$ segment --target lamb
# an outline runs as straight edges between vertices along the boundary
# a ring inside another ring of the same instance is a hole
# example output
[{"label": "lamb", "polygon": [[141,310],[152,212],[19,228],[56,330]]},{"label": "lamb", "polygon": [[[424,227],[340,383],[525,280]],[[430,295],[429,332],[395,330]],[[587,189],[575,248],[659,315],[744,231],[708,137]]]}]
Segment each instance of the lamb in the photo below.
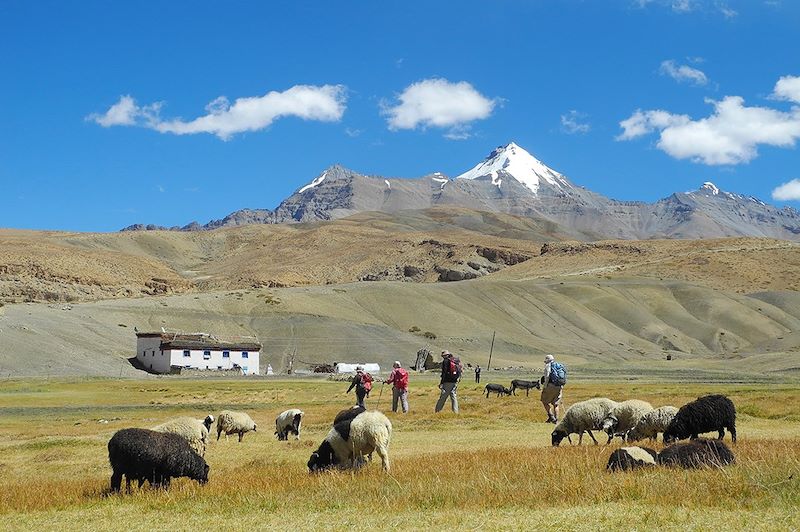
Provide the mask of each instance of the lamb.
[{"label": "lamb", "polygon": [[490,393],[496,393],[498,398],[502,394],[511,395],[511,390],[507,388],[500,384],[493,384],[489,383],[485,387],[486,398],[488,398]]},{"label": "lamb", "polygon": [[119,430],[113,435],[108,444],[109,460],[113,471],[110,482],[112,492],[120,492],[123,474],[126,479],[126,492],[131,492],[131,480],[138,480],[138,487],[142,486],[145,480],[149,481],[151,486],[168,488],[171,478],[188,477],[204,485],[208,480],[209,467],[203,458],[193,450],[187,441],[179,434],[157,432],[152,430],[133,428]]},{"label": "lamb", "polygon": [[609,458],[606,469],[610,471],[629,470],[645,467],[656,466],[658,455],[655,450],[649,448],[637,447],[621,447],[613,452]]},{"label": "lamb", "polygon": [[573,404],[567,411],[563,418],[556,426],[551,435],[551,442],[553,446],[558,446],[565,437],[571,442],[569,435],[573,433],[579,433],[579,444],[581,444],[583,433],[588,432],[594,443],[598,443],[591,431],[602,429],[603,421],[612,408],[619,403],[606,398],[595,398]]},{"label": "lamb", "polygon": [[722,395],[708,395],[700,398],[681,407],[664,432],[664,442],[668,443],[685,438],[697,439],[699,434],[718,430],[718,439],[723,439],[726,428],[731,432],[732,442],[736,443],[736,430],[735,426],[736,412],[733,402],[728,398]]},{"label": "lamb", "polygon": [[627,441],[638,441],[648,437],[652,441],[656,441],[658,433],[664,432],[669,424],[677,413],[678,409],[673,406],[663,406],[645,414],[639,421],[626,435]]},{"label": "lamb", "polygon": [[302,417],[304,413],[298,409],[292,409],[282,412],[276,419],[276,434],[279,441],[284,440],[288,440],[289,433],[294,433],[296,441],[300,439],[300,429]]},{"label": "lamb", "polygon": [[685,469],[708,467],[721,467],[735,462],[735,457],[729,448],[720,440],[697,439],[687,442],[676,443],[662,450],[658,457],[658,462],[664,465],[681,467]]},{"label": "lamb", "polygon": [[517,388],[526,390],[526,396],[529,396],[529,392],[531,388],[541,389],[541,385],[539,381],[531,381],[515,379],[511,381],[511,391],[513,395],[516,395],[515,391]]},{"label": "lamb", "polygon": [[333,426],[341,422],[346,421],[350,421],[362,413],[366,412],[366,408],[356,405],[352,407],[341,411],[334,417]]},{"label": "lamb", "polygon": [[335,466],[342,468],[356,468],[363,464],[363,456],[376,451],[381,459],[383,468],[387,473],[390,468],[388,451],[392,430],[392,424],[382,413],[374,411],[360,413],[352,419],[338,423],[332,428],[317,450],[312,454],[307,464],[311,472],[321,471]]},{"label": "lamb", "polygon": [[204,456],[206,451],[209,438],[209,430],[214,421],[213,415],[208,415],[203,421],[192,417],[181,417],[173,419],[152,428],[151,430],[164,433],[173,433],[182,436],[200,456]]},{"label": "lamb", "polygon": [[619,402],[607,415],[603,421],[602,428],[608,435],[608,440],[606,444],[610,443],[616,433],[623,435],[634,427],[645,414],[653,410],[652,405],[647,402],[635,399]]},{"label": "lamb", "polygon": [[245,433],[251,431],[257,431],[257,425],[247,413],[225,410],[220,413],[217,420],[217,440],[219,440],[221,433],[224,432],[227,440],[228,435],[238,433],[239,437],[239,442],[241,442]]}]

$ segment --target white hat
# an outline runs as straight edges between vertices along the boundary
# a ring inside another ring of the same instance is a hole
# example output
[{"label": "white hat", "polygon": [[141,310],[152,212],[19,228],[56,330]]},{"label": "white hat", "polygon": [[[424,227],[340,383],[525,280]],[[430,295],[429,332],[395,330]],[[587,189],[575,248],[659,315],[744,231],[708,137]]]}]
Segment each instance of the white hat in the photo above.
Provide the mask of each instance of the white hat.
[{"label": "white hat", "polygon": [[393,365],[396,367],[401,367],[401,363],[399,361],[395,361]]},{"label": "white hat", "polygon": [[553,355],[549,354],[545,356],[545,362],[550,362],[554,360],[554,359]]}]

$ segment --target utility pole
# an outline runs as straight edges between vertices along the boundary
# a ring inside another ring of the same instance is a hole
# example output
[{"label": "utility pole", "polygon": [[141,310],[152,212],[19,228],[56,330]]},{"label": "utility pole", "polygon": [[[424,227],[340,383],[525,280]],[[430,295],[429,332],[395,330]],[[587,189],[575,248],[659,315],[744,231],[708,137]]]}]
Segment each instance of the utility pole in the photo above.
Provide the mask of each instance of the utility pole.
[{"label": "utility pole", "polygon": [[490,369],[492,355],[494,342],[495,340],[496,331],[493,331],[493,333],[490,350],[488,363],[486,369]]}]

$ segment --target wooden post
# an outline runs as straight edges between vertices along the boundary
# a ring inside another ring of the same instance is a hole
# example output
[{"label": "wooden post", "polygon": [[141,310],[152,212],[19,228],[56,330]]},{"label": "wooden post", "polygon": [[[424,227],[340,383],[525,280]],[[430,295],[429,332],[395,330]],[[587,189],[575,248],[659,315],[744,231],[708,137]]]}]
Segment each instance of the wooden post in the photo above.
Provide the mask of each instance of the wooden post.
[{"label": "wooden post", "polygon": [[496,331],[493,331],[493,333],[490,350],[488,363],[486,369],[490,369],[492,353],[493,351],[493,347],[495,339]]}]

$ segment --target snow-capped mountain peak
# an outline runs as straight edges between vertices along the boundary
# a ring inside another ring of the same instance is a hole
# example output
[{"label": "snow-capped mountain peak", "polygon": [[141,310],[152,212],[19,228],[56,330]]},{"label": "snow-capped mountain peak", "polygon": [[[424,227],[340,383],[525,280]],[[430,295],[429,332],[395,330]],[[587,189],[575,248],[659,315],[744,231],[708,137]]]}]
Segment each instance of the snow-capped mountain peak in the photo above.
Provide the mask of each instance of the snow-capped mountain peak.
[{"label": "snow-capped mountain peak", "polygon": [[475,179],[490,176],[494,185],[501,186],[503,174],[511,177],[521,183],[533,192],[537,193],[542,181],[559,188],[570,186],[564,176],[548,167],[525,150],[513,142],[496,148],[485,160],[466,172],[456,177],[455,179]]},{"label": "snow-capped mountain peak", "polygon": [[713,183],[711,182],[704,182],[700,188],[701,191],[704,191],[713,195],[718,195],[720,192],[719,188]]}]

